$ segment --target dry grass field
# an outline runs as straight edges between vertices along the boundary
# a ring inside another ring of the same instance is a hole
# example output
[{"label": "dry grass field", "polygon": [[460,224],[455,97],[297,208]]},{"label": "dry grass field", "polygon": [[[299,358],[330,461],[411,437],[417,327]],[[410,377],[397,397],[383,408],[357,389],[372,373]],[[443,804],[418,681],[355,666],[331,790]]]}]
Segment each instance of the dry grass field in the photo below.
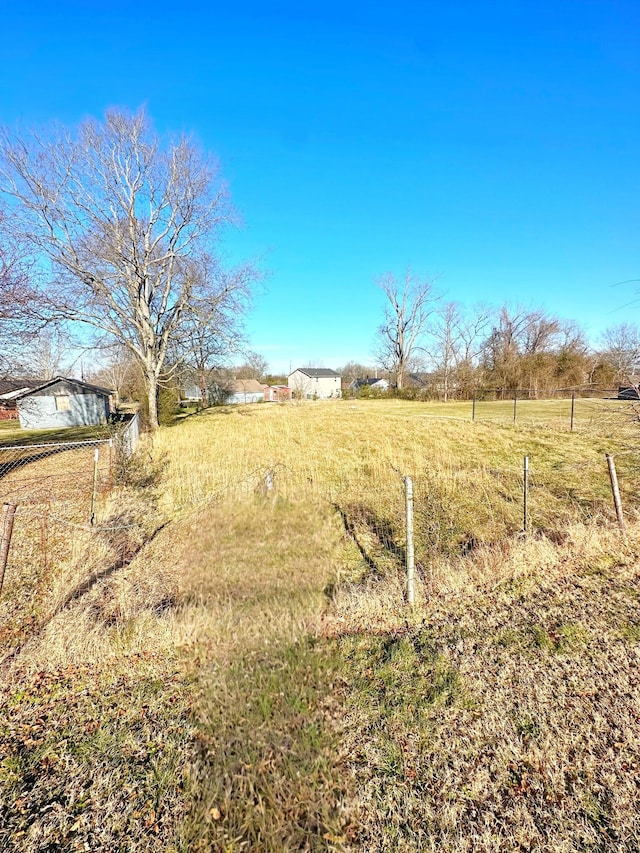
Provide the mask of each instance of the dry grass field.
[{"label": "dry grass field", "polygon": [[[111,490],[101,492],[96,526],[86,525],[86,505],[54,509],[73,525],[49,525],[46,514],[13,546],[0,608],[0,850],[217,851],[622,851],[639,849],[640,742],[638,736],[640,625],[638,561],[639,426],[633,410],[614,401],[583,401],[572,433],[565,418],[568,401],[519,403],[519,421],[509,420],[507,407],[471,424],[469,406],[369,400],[214,409],[185,418],[146,441]],[[418,596],[412,610],[404,602],[403,477],[414,478]],[[615,525],[604,453],[616,458],[629,535],[623,540]],[[522,536],[522,456],[530,463],[529,536]]]}]

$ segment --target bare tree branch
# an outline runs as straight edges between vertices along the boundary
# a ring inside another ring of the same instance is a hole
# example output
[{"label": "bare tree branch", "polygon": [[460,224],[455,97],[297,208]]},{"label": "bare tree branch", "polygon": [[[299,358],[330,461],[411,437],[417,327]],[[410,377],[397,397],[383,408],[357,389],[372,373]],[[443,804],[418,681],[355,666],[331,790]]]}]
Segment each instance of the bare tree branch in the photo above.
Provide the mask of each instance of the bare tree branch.
[{"label": "bare tree branch", "polygon": [[59,127],[43,138],[35,133],[22,137],[3,129],[0,135],[0,187],[12,201],[12,221],[15,232],[30,244],[31,252],[48,277],[47,304],[49,315],[95,327],[123,345],[139,363],[146,384],[151,426],[157,426],[156,391],[171,339],[179,335],[184,315],[206,299],[206,284],[193,273],[200,256],[213,256],[222,227],[235,218],[216,164],[201,154],[190,140],[182,138],[163,146],[143,111],[131,115],[113,110],[107,113],[103,122],[89,120],[81,124],[74,135]]}]

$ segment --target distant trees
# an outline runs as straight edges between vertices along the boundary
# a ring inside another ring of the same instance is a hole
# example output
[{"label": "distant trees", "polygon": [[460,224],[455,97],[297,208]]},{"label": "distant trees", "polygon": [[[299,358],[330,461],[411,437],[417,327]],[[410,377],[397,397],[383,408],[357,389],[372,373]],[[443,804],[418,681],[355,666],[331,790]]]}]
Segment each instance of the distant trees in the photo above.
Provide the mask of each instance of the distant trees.
[{"label": "distant trees", "polygon": [[376,282],[386,297],[384,320],[378,330],[375,355],[379,364],[390,373],[398,390],[404,387],[406,375],[419,350],[420,339],[426,333],[429,320],[436,308],[438,298],[428,280],[419,278],[408,267],[401,281],[391,273],[387,273]]},{"label": "distant trees", "polygon": [[435,379],[443,399],[447,401],[452,388],[467,395],[471,393],[479,380],[478,360],[483,348],[488,326],[491,318],[491,310],[483,306],[477,306],[469,311],[457,303],[450,302],[445,304],[436,311],[428,329],[428,337],[424,347],[435,374]]},{"label": "distant trees", "polygon": [[376,375],[377,368],[370,365],[365,365],[358,362],[351,361],[346,363],[345,365],[336,369],[342,378],[343,383],[348,385],[358,379],[370,377]]},{"label": "distant trees", "polygon": [[14,232],[10,212],[0,207],[0,375],[25,371],[26,364],[23,358],[25,345],[32,341],[42,325],[38,313],[26,248]]},{"label": "distant trees", "polygon": [[640,371],[640,328],[630,323],[623,323],[607,328],[603,334],[603,359],[615,370],[615,380],[619,382],[637,383],[637,376]]},{"label": "distant trees", "polygon": [[499,308],[479,305],[469,308],[454,302],[440,303],[429,282],[420,281],[408,270],[401,282],[388,273],[378,283],[387,298],[384,323],[378,329],[375,352],[381,365],[395,378],[396,390],[402,391],[409,371],[419,371],[424,393],[446,400],[451,396],[470,396],[475,389],[483,387],[507,391],[526,390],[535,394],[602,381],[611,384],[613,376],[630,376],[640,364],[640,330],[626,323],[605,332],[605,350],[597,354],[589,347],[583,331],[573,322],[559,319],[544,310],[503,305]]},{"label": "distant trees", "polygon": [[489,386],[507,389],[526,389],[535,393],[559,388],[585,384],[588,380],[591,368],[591,356],[582,331],[575,323],[554,317],[540,309],[510,308],[504,305],[500,310],[484,348],[483,361],[486,382]]},{"label": "distant trees", "polygon": [[131,352],[120,344],[116,344],[108,349],[99,366],[92,365],[87,374],[89,381],[117,392],[118,397],[121,401],[126,398],[134,400],[138,399],[146,393],[142,375],[138,361],[132,356]]},{"label": "distant trees", "polygon": [[243,363],[234,368],[234,372],[237,379],[254,379],[258,381],[263,381],[267,374],[268,366],[268,361],[259,353],[249,351],[245,355],[245,359]]},{"label": "distant trees", "polygon": [[226,285],[219,278],[202,274],[206,258],[219,258],[218,247],[222,229],[235,218],[217,166],[185,136],[163,144],[143,111],[131,115],[112,109],[102,121],[86,120],[73,132],[60,127],[47,134],[15,134],[5,129],[0,135],[0,188],[11,201],[10,222],[15,239],[25,246],[47,283],[39,291],[44,312],[48,316],[85,324],[126,348],[140,367],[147,394],[150,426],[157,427],[157,391],[171,342],[180,338],[203,306],[209,305],[214,313]]},{"label": "distant trees", "polygon": [[21,362],[22,371],[37,379],[47,380],[64,373],[68,366],[69,340],[62,330],[50,326],[43,329],[34,340],[24,347]]},{"label": "distant trees", "polygon": [[250,300],[252,283],[258,278],[258,274],[250,264],[229,270],[222,268],[213,258],[203,257],[196,274],[200,276],[204,285],[202,294],[196,294],[185,309],[182,321],[171,350],[172,363],[178,367],[181,373],[195,379],[203,406],[208,405],[210,385],[233,356],[239,354],[243,341],[241,321]]}]

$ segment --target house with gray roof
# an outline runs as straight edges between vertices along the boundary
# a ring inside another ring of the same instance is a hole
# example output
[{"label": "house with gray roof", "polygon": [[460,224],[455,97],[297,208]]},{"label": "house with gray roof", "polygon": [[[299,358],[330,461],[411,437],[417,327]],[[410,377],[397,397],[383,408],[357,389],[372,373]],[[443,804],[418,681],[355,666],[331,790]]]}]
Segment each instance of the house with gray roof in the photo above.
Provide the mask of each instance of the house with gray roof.
[{"label": "house with gray roof", "polygon": [[341,397],[341,376],[336,371],[326,368],[309,368],[305,367],[296,369],[288,378],[288,386],[291,390],[293,395],[299,399],[328,399]]},{"label": "house with gray roof", "polygon": [[23,429],[42,429],[71,427],[106,423],[115,408],[114,395],[110,390],[81,381],[58,376],[34,388],[23,390],[16,399],[20,424]]}]

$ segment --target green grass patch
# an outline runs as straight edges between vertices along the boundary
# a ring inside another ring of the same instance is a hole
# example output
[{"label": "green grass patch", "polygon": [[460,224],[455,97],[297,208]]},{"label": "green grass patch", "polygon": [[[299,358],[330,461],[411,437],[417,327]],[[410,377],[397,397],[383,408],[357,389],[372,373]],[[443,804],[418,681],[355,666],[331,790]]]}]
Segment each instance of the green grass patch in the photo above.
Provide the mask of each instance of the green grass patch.
[{"label": "green grass patch", "polygon": [[176,839],[184,817],[183,770],[193,759],[190,714],[190,691],[181,666],[150,657],[138,656],[115,662],[108,668],[76,666],[24,675],[19,689],[4,688],[2,698],[5,709],[0,726],[0,849],[22,851],[105,849],[112,851],[176,850]]},{"label": "green grass patch", "polygon": [[224,672],[216,669],[211,678],[201,682],[198,734],[201,750],[196,771],[194,809],[185,831],[185,850],[259,850],[271,853],[287,850],[322,851],[341,848],[351,831],[344,807],[345,781],[335,764],[337,741],[335,720],[341,688],[338,659],[324,647],[306,639],[294,645],[246,655],[233,662]]},{"label": "green grass patch", "polygon": [[11,447],[15,446],[65,442],[76,442],[100,439],[107,439],[113,436],[113,429],[107,425],[101,425],[35,430],[24,430],[19,427],[19,421],[1,421],[0,426],[0,447]]}]

